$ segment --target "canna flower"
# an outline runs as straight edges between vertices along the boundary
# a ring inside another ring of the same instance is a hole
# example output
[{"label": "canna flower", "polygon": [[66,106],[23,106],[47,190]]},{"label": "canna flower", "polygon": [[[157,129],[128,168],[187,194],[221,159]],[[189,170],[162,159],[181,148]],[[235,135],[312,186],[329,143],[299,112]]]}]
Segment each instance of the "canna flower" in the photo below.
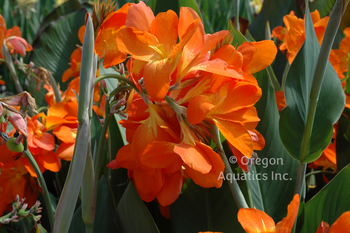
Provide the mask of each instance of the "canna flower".
[{"label": "canna flower", "polygon": [[[27,116],[28,134],[29,134],[28,141],[28,147],[30,151],[35,159],[42,173],[47,169],[53,172],[58,172],[61,166],[60,161],[57,157],[53,151],[55,148],[55,139],[52,134],[46,132],[47,130],[45,126],[38,120],[42,114],[38,114],[31,118]],[[26,161],[25,166],[31,176],[36,177],[35,171],[27,160]]]},{"label": "canna flower", "polygon": [[296,194],[291,202],[288,206],[288,212],[286,217],[276,225],[273,219],[264,212],[253,208],[247,208],[245,209],[241,208],[238,213],[238,220],[241,224],[244,230],[248,233],[261,233],[266,232],[285,233],[289,232],[290,233],[293,227],[296,217],[298,213],[299,201],[299,196],[300,195]]},{"label": "canna flower", "polygon": [[[279,46],[280,51],[287,51],[287,58],[290,64],[291,64],[302,45],[305,39],[305,29],[304,31],[305,26],[304,19],[297,18],[292,10],[290,14],[283,17],[283,21],[286,27],[278,26],[274,28],[272,32],[272,36],[276,37],[279,41],[283,41]],[[319,13],[316,9],[311,15],[316,35],[319,42],[321,45],[323,39],[325,30],[328,23],[329,18],[328,16],[321,19]]]},{"label": "canna flower", "polygon": [[[224,165],[219,155],[207,145],[211,139],[210,126],[214,123],[228,139],[236,150],[244,156],[250,157],[255,149],[262,149],[265,139],[254,129],[259,121],[254,105],[261,95],[261,90],[252,74],[268,66],[273,60],[277,51],[272,41],[264,42],[244,43],[238,47],[230,45],[232,37],[228,31],[222,31],[211,35],[205,34],[203,24],[195,11],[190,8],[181,8],[179,18],[172,10],[154,16],[152,12],[144,3],[130,5],[127,13],[125,26],[117,30],[116,45],[120,52],[132,55],[127,64],[129,77],[134,83],[139,93],[129,97],[126,113],[128,118],[119,122],[125,127],[128,144],[119,150],[114,161],[108,164],[109,168],[114,169],[122,167],[128,169],[128,176],[132,179],[141,198],[148,202],[156,199],[163,209],[174,202],[179,195],[185,178],[190,178],[197,184],[203,187],[221,187],[223,181],[218,176],[224,169]],[[145,20],[138,20],[142,15]]]},{"label": "canna flower", "polygon": [[[8,49],[11,53],[15,52],[21,54],[22,56],[26,56],[26,51],[32,51],[33,49],[31,45],[27,43],[26,39],[21,38],[21,32],[19,27],[15,26],[11,29],[6,29],[6,25],[5,21],[1,15],[0,16],[0,48],[2,47],[4,43],[5,43]],[[0,58],[2,58],[1,51],[0,52]]]}]

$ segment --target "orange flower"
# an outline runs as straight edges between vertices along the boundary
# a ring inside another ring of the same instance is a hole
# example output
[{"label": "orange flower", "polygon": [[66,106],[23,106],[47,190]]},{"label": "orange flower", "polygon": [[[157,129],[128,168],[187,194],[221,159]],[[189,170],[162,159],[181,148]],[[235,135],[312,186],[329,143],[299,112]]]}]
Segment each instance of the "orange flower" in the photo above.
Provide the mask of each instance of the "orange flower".
[{"label": "orange flower", "polygon": [[287,106],[286,103],[284,93],[283,91],[276,91],[275,94],[276,101],[277,105],[278,111],[282,111],[284,107],[285,108]]},{"label": "orange flower", "polygon": [[11,204],[15,199],[17,194],[21,197],[26,197],[26,201],[29,205],[33,205],[37,197],[39,188],[37,182],[30,177],[25,167],[25,163],[26,159],[21,157],[21,153],[13,152],[7,149],[6,142],[0,146],[1,153],[0,160],[0,215],[2,215],[5,210],[11,211]]},{"label": "orange flower", "polygon": [[[211,124],[215,124],[241,154],[248,157],[252,155],[254,149],[261,149],[264,144],[263,138],[255,129],[258,119],[254,105],[261,95],[261,90],[252,74],[264,68],[272,62],[277,51],[272,41],[244,43],[237,48],[229,44],[232,38],[228,31],[223,31],[210,35],[205,35],[203,25],[195,11],[190,8],[181,8],[179,17],[172,11],[158,14],[156,18],[144,2],[129,6],[126,23],[117,33],[116,41],[119,51],[132,55],[127,65],[130,78],[141,92],[133,96],[126,112],[128,119],[120,122],[126,129],[126,136],[129,144],[121,148],[113,161],[107,166],[113,169],[121,167],[127,168],[129,176],[134,182],[140,196],[145,201],[151,201],[156,198],[162,207],[172,204],[180,194],[184,178],[189,178],[202,187],[221,187],[220,173],[224,171],[224,165],[219,155],[206,144],[211,137],[209,130]],[[146,19],[141,21],[137,19],[141,16]]]},{"label": "orange flower", "polygon": [[[4,41],[5,42],[8,49],[11,53],[15,52],[21,54],[22,56],[26,56],[26,51],[32,51],[33,49],[31,45],[27,43],[26,39],[21,38],[21,32],[19,27],[15,26],[11,29],[6,30],[6,25],[5,21],[1,15],[0,16],[0,49],[3,45]],[[0,57],[2,57],[1,52],[0,50],[0,52]]]},{"label": "orange flower", "polygon": [[[46,127],[38,120],[43,114],[37,114],[33,118],[27,117],[28,133],[29,134],[28,141],[28,147],[33,156],[42,172],[43,172],[47,169],[54,172],[58,172],[61,166],[60,161],[57,157],[53,151],[55,148],[55,140],[52,134],[46,132]],[[29,173],[34,177],[36,177],[35,171],[29,163],[30,162],[26,161],[25,166]]]},{"label": "orange flower", "polygon": [[330,228],[328,223],[322,221],[319,227],[316,232],[317,233],[340,233],[338,232],[345,233],[349,233],[350,231],[350,211],[346,211],[348,212],[345,212],[334,222]]},{"label": "orange flower", "polygon": [[[287,57],[290,64],[291,64],[302,45],[305,39],[305,32],[304,19],[300,19],[295,16],[293,11],[290,14],[283,17],[283,21],[286,27],[279,26],[273,29],[272,35],[282,42],[279,46],[279,50],[283,51],[287,50]],[[317,38],[321,45],[323,38],[326,27],[328,23],[329,17],[320,18],[319,12],[316,10],[310,14],[311,16]]]},{"label": "orange flower", "polygon": [[291,202],[288,206],[288,212],[286,217],[280,222],[276,225],[273,219],[264,212],[253,208],[249,208],[245,209],[241,208],[238,213],[238,220],[241,224],[244,230],[248,233],[254,233],[273,232],[280,233],[291,232],[298,212],[299,202],[299,196],[300,195],[296,194]]}]

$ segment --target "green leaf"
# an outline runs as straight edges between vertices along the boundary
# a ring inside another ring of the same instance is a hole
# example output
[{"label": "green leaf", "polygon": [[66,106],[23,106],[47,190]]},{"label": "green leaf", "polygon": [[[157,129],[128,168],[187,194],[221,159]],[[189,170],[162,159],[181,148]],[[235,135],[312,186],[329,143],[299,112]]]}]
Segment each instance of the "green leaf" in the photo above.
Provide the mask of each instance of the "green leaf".
[{"label": "green leaf", "polygon": [[303,228],[302,233],[316,232],[317,229],[322,220],[326,222],[331,226],[340,215],[344,212],[350,210],[350,188],[349,190],[350,182],[350,164],[341,171],[317,194],[309,201],[305,204],[305,220]]},{"label": "green leaf", "polygon": [[117,207],[118,224],[123,232],[144,233],[144,232],[151,233],[160,233],[151,215],[146,207],[144,203],[139,196],[135,186],[132,182],[130,182],[121,199]]},{"label": "green leaf", "polygon": [[161,12],[165,12],[170,9],[177,13],[179,16],[180,8],[183,7],[190,7],[190,8],[194,9],[201,19],[203,22],[202,18],[203,20],[201,13],[195,0],[174,0],[170,1],[164,0],[157,0],[155,4],[154,10],[154,14],[156,15]]},{"label": "green leaf", "polygon": [[334,4],[336,0],[314,0],[314,1],[310,3],[310,12],[315,12],[313,11],[318,10],[320,14],[321,19],[322,18],[328,15],[332,9]]},{"label": "green leaf", "polygon": [[[33,42],[33,52],[31,53],[30,60],[36,65],[41,66],[53,73],[53,76],[60,86],[62,91],[67,88],[68,82],[62,84],[62,76],[65,70],[69,68],[70,57],[74,49],[77,49],[76,44],[80,44],[78,36],[78,30],[84,23],[86,11],[83,7],[79,10],[68,14],[59,18],[51,23],[50,26],[45,28],[40,36]],[[38,95],[33,96],[37,99]],[[41,98],[43,98],[43,94],[41,94]]]},{"label": "green leaf", "polygon": [[[185,182],[188,184],[185,190],[183,190],[179,197],[170,207],[172,224],[174,233],[193,232],[202,232],[209,231],[231,233],[229,232],[239,233],[244,231],[237,219],[238,210],[228,185],[227,181],[224,180],[221,188],[203,188],[197,185],[191,180]],[[245,181],[238,181],[239,184],[245,183]]]},{"label": "green leaf", "polygon": [[249,26],[249,30],[253,37],[256,41],[265,40],[265,34],[266,22],[269,21],[271,29],[275,27],[283,24],[283,17],[288,14],[292,9],[298,14],[296,3],[296,1],[292,0],[264,0],[262,8],[260,12]]},{"label": "green leaf", "polygon": [[[317,39],[309,12],[307,11],[305,18],[305,28],[306,38],[302,47],[290,67],[285,86],[285,96],[287,107],[282,110],[280,122],[280,136],[283,143],[288,152],[296,159],[304,163],[311,162],[317,159],[328,145],[332,137],[333,129],[333,125],[339,118],[345,104],[345,96],[339,78],[327,59],[326,69],[319,96],[311,134],[308,153],[301,159],[301,155],[302,145],[306,128],[306,124],[310,106],[310,96],[316,64],[320,51],[320,47]],[[326,59],[327,55],[320,55],[320,57]],[[305,140],[309,137],[305,135]]]},{"label": "green leaf", "polygon": [[85,225],[82,219],[82,208],[80,205],[79,207],[74,214],[69,230],[69,233],[84,233],[86,232],[85,227]]},{"label": "green leaf", "polygon": [[297,174],[299,163],[291,157],[285,149],[278,134],[279,126],[279,115],[275,98],[274,90],[268,74],[266,70],[262,70],[254,75],[255,76],[262,91],[262,96],[255,106],[256,106],[259,118],[261,119],[256,129],[265,137],[265,148],[261,151],[257,151],[258,157],[263,160],[256,167],[257,173],[267,177],[267,180],[263,178],[258,182],[261,190],[261,195],[263,199],[264,211],[277,222],[281,221],[284,216],[286,216],[287,206],[293,198],[294,188],[296,182],[295,178]]},{"label": "green leaf", "polygon": [[350,115],[350,111],[347,107],[346,109],[345,107],[343,115],[341,117],[338,122],[338,132],[336,138],[336,153],[337,159],[336,157],[338,171],[339,171],[349,164],[350,164],[350,158],[349,154],[350,148],[350,121],[349,117]]}]

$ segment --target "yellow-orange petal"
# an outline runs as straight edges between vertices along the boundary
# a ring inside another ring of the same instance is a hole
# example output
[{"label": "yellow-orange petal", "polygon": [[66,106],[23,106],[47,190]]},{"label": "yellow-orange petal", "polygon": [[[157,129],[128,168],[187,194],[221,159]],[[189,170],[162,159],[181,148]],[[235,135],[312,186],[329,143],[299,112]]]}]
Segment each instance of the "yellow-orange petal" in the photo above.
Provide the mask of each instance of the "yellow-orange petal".
[{"label": "yellow-orange petal", "polygon": [[256,209],[251,208],[247,208],[245,209],[241,208],[238,213],[237,217],[244,230],[248,233],[270,232],[274,232],[275,228],[275,223],[273,219],[264,212]]},{"label": "yellow-orange petal", "polygon": [[157,38],[160,44],[164,44],[166,50],[169,55],[176,44],[178,36],[178,26],[179,20],[177,15],[174,11],[170,10],[169,10],[166,12],[159,13],[153,21],[149,30],[151,34],[155,35]]},{"label": "yellow-orange petal", "polygon": [[162,206],[167,206],[173,203],[179,196],[180,195],[183,184],[183,180],[181,170],[180,172],[180,168],[179,171],[173,174],[166,174],[164,184],[161,189],[158,193],[157,195],[157,199]]},{"label": "yellow-orange petal", "polygon": [[119,51],[126,54],[130,54],[135,59],[144,61],[148,61],[153,58],[158,56],[158,52],[152,47],[156,47],[160,44],[155,36],[147,32],[138,31],[134,28],[121,28],[118,33],[116,38],[118,46]]},{"label": "yellow-orange petal", "polygon": [[253,143],[251,137],[246,128],[242,125],[238,123],[230,122],[225,120],[217,119],[213,119],[214,122],[222,134],[231,144],[235,146],[235,148],[239,150],[241,153],[249,158],[251,158],[253,150]]},{"label": "yellow-orange petal", "polygon": [[243,79],[243,73],[241,73],[237,70],[230,68],[226,62],[220,59],[215,59],[209,61],[203,62],[191,68],[190,71],[200,70],[215,74],[219,74],[220,75],[229,77],[237,79]]},{"label": "yellow-orange petal", "polygon": [[140,1],[138,4],[134,4],[130,6],[127,17],[126,22],[126,26],[129,27],[133,27],[137,29],[138,30],[148,32],[152,22],[155,18],[153,12],[144,2]]},{"label": "yellow-orange petal", "polygon": [[332,225],[330,229],[330,233],[349,233],[350,231],[350,211],[346,211],[348,212],[344,212]]},{"label": "yellow-orange petal", "polygon": [[56,128],[55,128],[52,133],[59,139],[65,143],[75,143],[76,136],[76,132],[72,131],[72,129],[66,126],[61,126]]},{"label": "yellow-orange petal", "polygon": [[144,68],[144,77],[145,85],[147,92],[147,93],[152,99],[157,100],[161,100],[165,97],[169,90],[170,86],[170,81],[171,67],[169,63],[168,64],[168,59],[162,59],[162,60],[151,62],[147,64]]},{"label": "yellow-orange petal", "polygon": [[201,95],[193,98],[189,103],[187,111],[187,119],[190,124],[198,124],[202,122],[206,117],[209,112],[214,108],[215,108],[215,105],[211,103],[209,97],[205,95]]}]

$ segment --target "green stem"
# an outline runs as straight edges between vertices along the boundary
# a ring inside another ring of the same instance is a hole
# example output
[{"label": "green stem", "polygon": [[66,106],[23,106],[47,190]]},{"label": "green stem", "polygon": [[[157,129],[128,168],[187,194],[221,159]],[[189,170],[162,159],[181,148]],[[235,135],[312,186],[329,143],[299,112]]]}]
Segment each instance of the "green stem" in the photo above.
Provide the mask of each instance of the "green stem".
[{"label": "green stem", "polygon": [[238,31],[240,31],[239,16],[240,4],[240,0],[234,0],[235,8],[235,26]]},{"label": "green stem", "polygon": [[[211,125],[211,133],[214,139],[214,141],[217,147],[217,151],[225,165],[224,171],[226,177],[228,173],[233,175],[233,173],[230,164],[224,152],[224,150],[221,143],[220,134],[218,129],[215,125]],[[227,179],[232,194],[237,205],[238,209],[243,208],[248,208],[248,206],[245,199],[243,194],[236,180],[232,178],[232,181],[228,180]]]},{"label": "green stem", "polygon": [[330,171],[316,170],[317,171],[313,171],[306,174],[305,177],[306,178],[312,175],[319,174],[325,174],[323,173],[331,174],[335,174],[335,172],[334,171]]},{"label": "green stem", "polygon": [[299,165],[297,176],[296,184],[294,194],[298,193],[300,196],[301,198],[301,189],[304,183],[305,177],[306,168],[307,164],[300,162]]},{"label": "green stem", "polygon": [[44,197],[45,202],[47,207],[47,211],[49,216],[49,220],[51,229],[53,229],[54,223],[54,215],[52,207],[51,201],[47,187],[45,181],[43,177],[40,169],[31,153],[28,149],[28,143],[27,139],[25,139],[23,145],[24,143],[24,149],[23,153],[33,168],[37,176],[38,181],[39,185],[42,189]]},{"label": "green stem", "polygon": [[107,75],[103,75],[96,78],[94,82],[95,85],[102,80],[110,78],[117,79],[120,81],[124,81],[123,82],[127,83],[138,92],[139,92],[139,91],[131,80],[122,75],[112,74],[105,74]]},{"label": "green stem", "polygon": [[99,179],[100,175],[101,159],[102,159],[103,149],[105,141],[105,136],[109,125],[109,121],[110,121],[112,115],[109,112],[110,108],[109,107],[109,103],[108,99],[106,99],[105,106],[105,117],[106,117],[99,140],[97,152],[96,156],[94,156],[94,162],[95,178],[96,186],[97,188],[97,183]]},{"label": "green stem", "polygon": [[61,96],[59,90],[57,86],[57,84],[55,80],[50,72],[48,72],[49,74],[49,79],[54,92],[55,100],[56,98],[56,103],[58,103],[62,101],[61,98]]},{"label": "green stem", "polygon": [[124,86],[120,86],[113,90],[113,91],[108,95],[112,97],[118,93],[119,93],[128,89],[131,89],[132,87],[125,85]]},{"label": "green stem", "polygon": [[281,87],[277,78],[271,66],[268,66],[267,69],[267,71],[271,80],[273,87],[275,92],[281,90]]},{"label": "green stem", "polygon": [[282,80],[281,91],[284,91],[285,87],[285,85],[288,73],[290,66],[289,62],[287,61],[282,77]]},{"label": "green stem", "polygon": [[6,61],[6,64],[8,68],[9,69],[14,81],[16,89],[18,93],[22,93],[23,91],[23,90],[19,82],[18,76],[17,76],[14,65],[12,59],[11,55],[8,50],[5,41],[4,43],[1,50],[2,50],[2,53]]}]

